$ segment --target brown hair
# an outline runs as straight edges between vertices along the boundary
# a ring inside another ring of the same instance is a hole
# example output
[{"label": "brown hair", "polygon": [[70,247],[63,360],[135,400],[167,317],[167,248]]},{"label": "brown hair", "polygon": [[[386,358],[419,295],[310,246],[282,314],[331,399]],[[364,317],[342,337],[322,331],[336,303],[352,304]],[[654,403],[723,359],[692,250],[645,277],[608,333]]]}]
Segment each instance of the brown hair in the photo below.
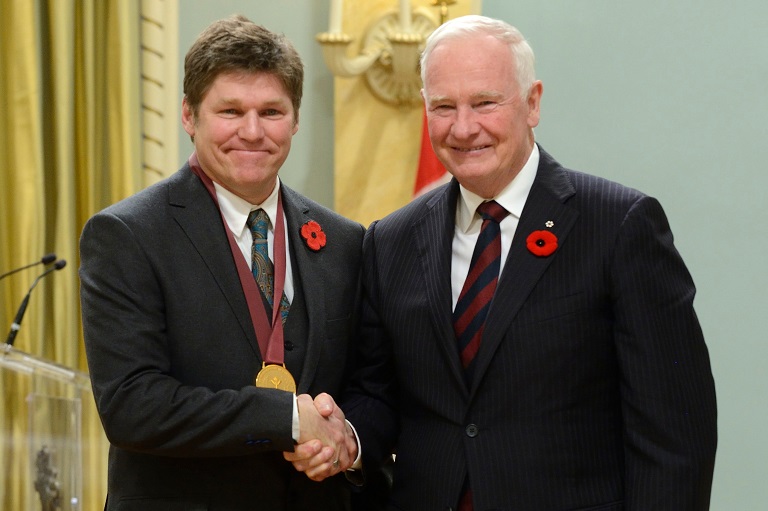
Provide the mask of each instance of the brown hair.
[{"label": "brown hair", "polygon": [[284,35],[272,32],[240,15],[235,15],[213,22],[198,37],[185,56],[183,88],[184,95],[194,117],[197,116],[200,104],[215,80],[222,73],[235,72],[272,74],[282,83],[290,98],[294,109],[294,120],[297,120],[303,89],[303,64],[296,50]]}]

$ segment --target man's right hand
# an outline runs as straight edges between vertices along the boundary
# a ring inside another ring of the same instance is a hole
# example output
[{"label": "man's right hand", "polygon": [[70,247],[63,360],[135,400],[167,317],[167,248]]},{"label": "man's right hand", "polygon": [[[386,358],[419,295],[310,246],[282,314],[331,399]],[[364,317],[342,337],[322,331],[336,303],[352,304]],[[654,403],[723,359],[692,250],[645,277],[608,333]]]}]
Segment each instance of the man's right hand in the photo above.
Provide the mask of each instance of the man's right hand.
[{"label": "man's right hand", "polygon": [[305,472],[310,479],[319,481],[344,471],[351,467],[357,456],[357,441],[352,430],[347,423],[343,413],[329,394],[321,393],[314,400],[305,393],[297,397],[300,431],[299,443],[294,452],[285,452],[284,457],[293,464],[298,471]]}]

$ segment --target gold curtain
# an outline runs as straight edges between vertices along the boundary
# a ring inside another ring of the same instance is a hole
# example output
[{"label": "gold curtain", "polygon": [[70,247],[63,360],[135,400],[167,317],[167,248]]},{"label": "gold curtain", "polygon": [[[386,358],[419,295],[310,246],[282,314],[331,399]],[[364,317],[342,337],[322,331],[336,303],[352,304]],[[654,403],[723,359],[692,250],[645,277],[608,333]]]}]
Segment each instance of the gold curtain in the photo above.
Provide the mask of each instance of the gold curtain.
[{"label": "gold curtain", "polygon": [[[368,86],[363,75],[351,78],[334,78],[335,165],[334,180],[334,210],[366,226],[409,202],[413,197],[421,140],[423,105],[406,107],[389,105],[376,98]],[[347,55],[358,55],[366,36],[366,30],[372,22],[387,13],[397,11],[398,3],[393,0],[370,0],[365,2],[343,0],[343,31],[354,38]],[[481,0],[447,0],[448,19],[468,14],[481,12]],[[428,13],[437,22],[440,18],[440,0],[410,0],[414,12]]]},{"label": "gold curtain", "polygon": [[[137,191],[142,186],[140,72],[140,0],[0,0],[0,241],[0,273],[40,259],[44,253],[55,252],[68,263],[65,268],[50,275],[35,288],[15,344],[16,349],[84,372],[86,368],[80,322],[78,267],[78,238],[85,221],[96,211]],[[27,509],[31,497],[24,489],[33,470],[26,459],[27,389],[4,374],[0,381],[3,404],[0,410],[0,433],[5,444],[0,450],[0,509]],[[106,487],[106,441],[94,410],[92,397],[83,398],[83,498],[79,509],[101,509]],[[9,276],[0,283],[0,333],[3,342],[20,303],[42,267]]]}]

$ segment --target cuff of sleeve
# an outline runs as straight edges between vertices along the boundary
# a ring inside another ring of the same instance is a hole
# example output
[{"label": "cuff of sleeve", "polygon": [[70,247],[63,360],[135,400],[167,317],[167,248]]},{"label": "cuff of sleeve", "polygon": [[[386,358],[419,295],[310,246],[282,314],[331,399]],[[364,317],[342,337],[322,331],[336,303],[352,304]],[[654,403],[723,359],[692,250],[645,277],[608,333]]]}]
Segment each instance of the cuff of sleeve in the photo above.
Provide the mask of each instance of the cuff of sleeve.
[{"label": "cuff of sleeve", "polygon": [[354,462],[348,471],[354,471],[362,469],[362,449],[361,445],[360,440],[354,427],[349,421],[345,419],[346,423],[351,429],[355,437],[357,444],[357,456]]},{"label": "cuff of sleeve", "polygon": [[300,436],[300,429],[299,416],[297,398],[294,394],[292,417],[292,436],[294,443],[298,444]]}]

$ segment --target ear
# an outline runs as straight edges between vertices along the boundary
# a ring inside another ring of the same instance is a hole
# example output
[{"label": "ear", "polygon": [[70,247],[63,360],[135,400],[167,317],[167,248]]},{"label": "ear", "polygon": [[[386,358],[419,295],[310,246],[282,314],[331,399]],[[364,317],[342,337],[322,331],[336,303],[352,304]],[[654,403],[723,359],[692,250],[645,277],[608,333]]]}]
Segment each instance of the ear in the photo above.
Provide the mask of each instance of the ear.
[{"label": "ear", "polygon": [[190,106],[187,101],[185,96],[182,101],[182,114],[181,118],[183,127],[190,137],[194,137],[195,133],[195,120],[194,115]]},{"label": "ear", "polygon": [[536,80],[530,88],[527,100],[528,112],[528,124],[530,128],[534,128],[538,125],[540,117],[540,104],[543,91],[543,85],[540,80]]}]

